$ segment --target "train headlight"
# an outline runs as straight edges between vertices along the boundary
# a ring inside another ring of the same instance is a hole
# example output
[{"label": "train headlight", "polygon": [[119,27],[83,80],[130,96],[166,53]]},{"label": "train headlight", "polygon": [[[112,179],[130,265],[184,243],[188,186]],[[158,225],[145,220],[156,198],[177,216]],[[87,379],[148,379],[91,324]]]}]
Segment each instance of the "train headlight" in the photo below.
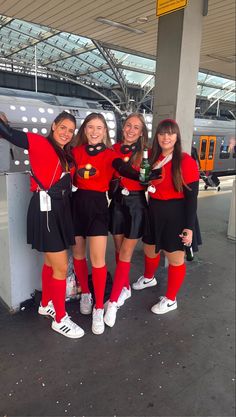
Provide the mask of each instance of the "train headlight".
[{"label": "train headlight", "polygon": [[114,138],[115,136],[115,131],[113,130],[109,130],[109,132],[110,138]]},{"label": "train headlight", "polygon": [[110,121],[107,123],[109,128],[112,129],[116,128],[115,127],[115,122],[114,121]]},{"label": "train headlight", "polygon": [[107,121],[108,120],[113,120],[114,119],[114,115],[113,114],[109,112],[109,113],[106,114]]}]

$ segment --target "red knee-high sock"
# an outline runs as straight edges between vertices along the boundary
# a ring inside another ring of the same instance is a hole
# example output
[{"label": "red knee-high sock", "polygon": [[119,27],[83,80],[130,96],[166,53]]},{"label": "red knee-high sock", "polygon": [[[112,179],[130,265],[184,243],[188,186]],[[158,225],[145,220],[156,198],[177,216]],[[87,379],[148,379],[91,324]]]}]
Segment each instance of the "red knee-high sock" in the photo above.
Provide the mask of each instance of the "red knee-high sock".
[{"label": "red knee-high sock", "polygon": [[107,273],[107,268],[105,264],[104,266],[99,268],[93,267],[92,268],[92,280],[94,289],[95,299],[95,305],[96,309],[103,309],[104,301],[104,296],[106,283]]},{"label": "red knee-high sock", "polygon": [[119,260],[119,261],[116,268],[114,278],[110,300],[112,302],[117,302],[118,299],[120,295],[122,289],[125,285],[129,276],[130,266],[130,262],[126,262]]},{"label": "red knee-high sock", "polygon": [[168,279],[166,297],[169,299],[174,301],[179,290],[184,280],[186,272],[186,266],[184,262],[182,265],[177,266],[169,265],[168,270]]},{"label": "red knee-high sock", "polygon": [[116,263],[117,264],[119,260],[119,252],[116,251],[115,253],[115,257]]},{"label": "red knee-high sock", "polygon": [[150,279],[154,277],[154,274],[156,270],[158,267],[160,260],[160,254],[158,254],[155,258],[151,258],[145,255],[145,266],[144,277]]},{"label": "red knee-high sock", "polygon": [[83,294],[87,293],[91,293],[90,292],[88,285],[88,268],[86,258],[82,259],[77,259],[73,258],[75,273],[81,287],[81,289]]},{"label": "red knee-high sock", "polygon": [[64,317],[66,313],[65,306],[66,284],[66,279],[57,279],[54,277],[52,277],[52,299],[53,303],[56,313],[56,321],[59,322]]},{"label": "red knee-high sock", "polygon": [[44,263],[42,270],[42,295],[41,304],[44,308],[45,307],[49,304],[47,303],[52,300],[52,293],[51,289],[52,279],[53,270],[52,267],[45,264]]}]

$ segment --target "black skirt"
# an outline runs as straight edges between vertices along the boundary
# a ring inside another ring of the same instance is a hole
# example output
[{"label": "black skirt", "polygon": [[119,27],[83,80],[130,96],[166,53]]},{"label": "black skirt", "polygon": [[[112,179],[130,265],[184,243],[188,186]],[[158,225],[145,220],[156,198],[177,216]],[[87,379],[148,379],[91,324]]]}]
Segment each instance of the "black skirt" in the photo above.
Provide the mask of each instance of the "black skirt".
[{"label": "black skirt", "polygon": [[35,192],[32,197],[29,205],[27,217],[27,243],[31,244],[33,249],[36,249],[41,252],[58,252],[70,248],[68,247],[75,244],[75,243],[71,210],[70,196],[66,195],[62,198],[58,199],[51,199],[51,211],[40,211],[39,193]]},{"label": "black skirt", "polygon": [[79,189],[72,194],[72,215],[74,227],[74,232],[75,236],[81,236],[85,238],[91,236],[107,236],[108,234],[109,215],[108,210],[108,204],[106,194],[105,192],[94,191],[90,190],[83,190]]},{"label": "black skirt", "polygon": [[172,252],[180,250],[183,251],[184,247],[182,240],[179,236],[183,231],[185,224],[185,210],[184,199],[162,200],[158,200],[150,198],[149,203],[148,214],[145,219],[145,230],[143,238],[143,242],[152,245],[156,245],[156,253],[162,249],[168,252]]},{"label": "black skirt", "polygon": [[121,188],[116,193],[110,204],[109,209],[110,220],[109,223],[109,230],[113,236],[114,235],[123,234],[126,238],[131,239],[140,239],[143,235],[144,229],[144,225],[145,213],[147,210],[147,203],[144,191],[130,191],[129,195],[125,196],[121,194]]}]

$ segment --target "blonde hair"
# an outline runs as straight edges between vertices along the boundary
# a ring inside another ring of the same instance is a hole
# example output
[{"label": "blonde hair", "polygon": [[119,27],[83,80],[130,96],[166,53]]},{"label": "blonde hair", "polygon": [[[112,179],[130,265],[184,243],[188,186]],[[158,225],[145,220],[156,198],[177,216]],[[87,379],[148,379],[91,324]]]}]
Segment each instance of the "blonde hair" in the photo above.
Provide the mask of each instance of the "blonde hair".
[{"label": "blonde hair", "polygon": [[103,140],[103,142],[108,148],[112,147],[111,141],[110,139],[108,127],[106,121],[104,117],[101,113],[97,113],[93,112],[95,113],[90,113],[85,119],[81,126],[80,127],[78,132],[76,136],[76,146],[79,146],[83,144],[87,144],[88,142],[87,135],[86,137],[85,130],[86,126],[91,120],[98,119],[103,123],[105,128],[106,134]]},{"label": "blonde hair", "polygon": [[[143,115],[139,113],[130,113],[127,118],[124,120],[122,129],[124,129],[126,123],[133,117],[134,117],[138,118],[142,125],[142,133],[138,140],[140,141],[140,148],[131,158],[131,160],[134,164],[135,165],[140,163],[143,155],[143,151],[146,146],[147,148],[148,140],[148,132],[147,128]],[[124,137],[122,133],[122,142],[124,139]]]}]

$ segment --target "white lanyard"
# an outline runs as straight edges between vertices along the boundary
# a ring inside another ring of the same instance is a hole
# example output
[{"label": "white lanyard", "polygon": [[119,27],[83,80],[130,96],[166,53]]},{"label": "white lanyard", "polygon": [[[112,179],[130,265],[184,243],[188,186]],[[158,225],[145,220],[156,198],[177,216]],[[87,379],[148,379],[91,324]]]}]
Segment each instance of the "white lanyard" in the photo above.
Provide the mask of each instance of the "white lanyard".
[{"label": "white lanyard", "polygon": [[154,169],[158,169],[162,167],[170,161],[172,160],[173,154],[172,152],[171,154],[170,154],[166,156],[165,157],[162,161],[160,161],[155,164],[153,169],[156,170]]},{"label": "white lanyard", "polygon": [[[161,168],[170,161],[172,160],[173,154],[174,153],[172,153],[168,155],[161,161],[157,162],[154,166],[153,170]],[[151,183],[147,189],[148,192],[152,194],[156,192],[156,187],[152,184]]]}]

